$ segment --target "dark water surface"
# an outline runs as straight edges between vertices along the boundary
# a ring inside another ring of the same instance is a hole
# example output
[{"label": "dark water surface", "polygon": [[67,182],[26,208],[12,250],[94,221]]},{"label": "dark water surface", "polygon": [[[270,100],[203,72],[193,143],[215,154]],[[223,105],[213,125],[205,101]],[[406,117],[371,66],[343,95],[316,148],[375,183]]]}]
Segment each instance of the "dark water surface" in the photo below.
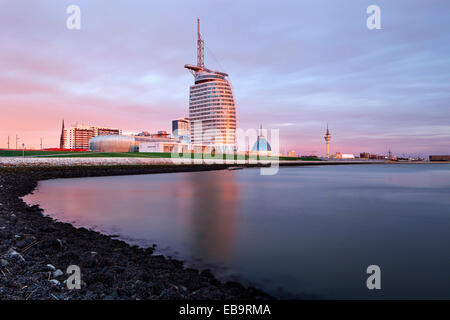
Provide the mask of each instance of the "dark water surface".
[{"label": "dark water surface", "polygon": [[[186,265],[212,269],[219,277],[247,281],[280,296],[335,298],[450,298],[450,164],[409,164],[403,165],[363,165],[281,168],[278,175],[261,177],[259,169],[224,171],[65,179],[59,179],[40,182],[36,192],[24,198],[29,203],[39,203],[47,214],[59,220],[94,229],[110,234],[117,234],[131,243],[147,246],[157,243],[160,252],[186,261]],[[373,264],[381,267],[381,290],[369,291],[366,286],[366,267]]]}]

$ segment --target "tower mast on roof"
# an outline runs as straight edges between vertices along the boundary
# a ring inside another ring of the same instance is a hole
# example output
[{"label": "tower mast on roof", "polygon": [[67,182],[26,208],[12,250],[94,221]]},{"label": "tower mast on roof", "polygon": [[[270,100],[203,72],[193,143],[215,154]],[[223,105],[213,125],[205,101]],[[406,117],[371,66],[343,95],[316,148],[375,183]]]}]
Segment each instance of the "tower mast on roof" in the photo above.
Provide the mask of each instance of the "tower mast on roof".
[{"label": "tower mast on roof", "polygon": [[197,18],[197,62],[197,66],[202,69],[206,68],[205,67],[204,60],[204,41],[201,36],[200,31],[200,20],[201,19]]}]

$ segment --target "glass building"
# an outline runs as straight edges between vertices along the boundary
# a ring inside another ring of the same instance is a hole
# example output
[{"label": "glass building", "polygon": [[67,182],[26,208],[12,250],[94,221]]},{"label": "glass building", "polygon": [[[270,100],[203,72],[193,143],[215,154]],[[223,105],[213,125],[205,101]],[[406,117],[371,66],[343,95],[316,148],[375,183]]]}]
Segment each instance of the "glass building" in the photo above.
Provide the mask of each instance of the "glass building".
[{"label": "glass building", "polygon": [[178,139],[184,142],[189,143],[191,142],[190,136],[190,132],[191,128],[190,127],[190,123],[189,119],[184,118],[182,119],[173,120],[172,123],[172,136],[176,139]]},{"label": "glass building", "polygon": [[89,150],[96,152],[139,152],[139,145],[143,143],[165,143],[169,144],[174,145],[178,144],[178,142],[164,134],[155,134],[147,136],[141,136],[137,135],[133,136],[121,135],[116,135],[98,136],[90,139],[89,144]]},{"label": "glass building", "polygon": [[119,135],[106,135],[104,136],[98,136],[90,139],[89,144],[89,150],[96,152],[138,152],[138,143],[135,138],[136,137],[131,136]]},{"label": "glass building", "polygon": [[257,140],[253,146],[252,151],[255,152],[271,152],[271,147],[269,143],[266,139],[262,134],[260,134],[257,139]]},{"label": "glass building", "polygon": [[193,146],[208,146],[224,152],[236,150],[236,107],[231,85],[228,79],[228,74],[222,72],[209,70],[205,67],[203,49],[204,44],[200,34],[199,20],[198,19],[197,60],[197,65],[185,65],[193,74],[195,81],[194,85],[190,86],[189,111],[189,119],[191,122],[191,142]]}]

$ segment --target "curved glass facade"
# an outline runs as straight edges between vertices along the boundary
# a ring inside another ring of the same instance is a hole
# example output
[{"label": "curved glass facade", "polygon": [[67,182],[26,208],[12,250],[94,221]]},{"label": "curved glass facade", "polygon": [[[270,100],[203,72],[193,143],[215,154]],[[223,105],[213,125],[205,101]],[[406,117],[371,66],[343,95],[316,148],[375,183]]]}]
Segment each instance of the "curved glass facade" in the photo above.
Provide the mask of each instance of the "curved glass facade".
[{"label": "curved glass facade", "polygon": [[227,78],[228,74],[223,72],[213,71],[205,67],[204,60],[204,41],[201,36],[200,29],[200,20],[197,18],[197,66],[188,64],[184,66],[191,71],[195,79],[195,84],[190,87],[189,114],[189,118],[191,122],[191,142],[194,147],[210,147],[223,152],[236,151],[236,109],[231,84]]},{"label": "curved glass facade", "polygon": [[213,143],[216,147],[220,146],[225,149],[234,150],[236,142],[236,113],[234,97],[231,86],[224,73],[211,71],[199,71],[195,76],[195,85],[190,87],[190,97],[189,118],[191,121],[191,142],[195,145],[210,145]]},{"label": "curved glass facade", "polygon": [[138,144],[135,138],[131,136],[117,135],[109,135],[105,136],[98,136],[89,140],[89,150],[96,152],[138,152]]},{"label": "curved glass facade", "polygon": [[267,140],[266,140],[264,136],[260,135],[261,136],[258,136],[257,140],[253,146],[252,151],[261,152],[266,152],[271,151],[271,147]]}]

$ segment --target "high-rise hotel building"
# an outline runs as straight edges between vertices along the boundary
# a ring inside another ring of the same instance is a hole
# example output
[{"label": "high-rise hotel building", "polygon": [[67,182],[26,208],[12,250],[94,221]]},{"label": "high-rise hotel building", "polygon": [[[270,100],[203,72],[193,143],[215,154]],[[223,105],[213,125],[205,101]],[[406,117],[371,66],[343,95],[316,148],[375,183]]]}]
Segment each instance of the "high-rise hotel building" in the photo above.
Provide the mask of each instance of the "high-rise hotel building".
[{"label": "high-rise hotel building", "polygon": [[188,69],[194,74],[195,84],[190,87],[189,114],[189,119],[191,123],[191,143],[194,148],[201,146],[205,146],[213,148],[219,151],[230,152],[236,150],[236,108],[231,85],[228,79],[228,74],[221,72],[207,69],[204,64],[204,42],[200,34],[200,23],[197,19],[197,65],[184,65]]}]

